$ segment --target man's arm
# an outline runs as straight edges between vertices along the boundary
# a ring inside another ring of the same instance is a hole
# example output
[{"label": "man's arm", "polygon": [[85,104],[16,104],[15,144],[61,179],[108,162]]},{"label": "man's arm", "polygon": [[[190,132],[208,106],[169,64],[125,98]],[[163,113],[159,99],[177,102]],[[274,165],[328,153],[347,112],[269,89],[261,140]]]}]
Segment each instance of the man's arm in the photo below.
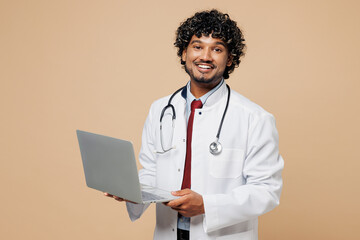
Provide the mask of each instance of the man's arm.
[{"label": "man's arm", "polygon": [[279,203],[282,186],[282,181],[281,174],[283,167],[283,158],[279,155],[278,144],[278,134],[276,129],[274,117],[270,114],[266,113],[267,114],[252,116],[248,134],[248,145],[243,170],[243,176],[245,180],[245,184],[235,188],[228,194],[203,195],[206,221],[205,228],[207,232],[212,231],[248,220],[259,216],[275,208]]},{"label": "man's arm", "polygon": [[205,227],[207,232],[209,232],[245,221],[263,214],[271,210],[278,205],[282,186],[281,172],[283,168],[283,160],[279,154],[278,149],[278,136],[274,119],[271,114],[267,114],[252,120],[252,125],[249,130],[248,149],[243,170],[243,175],[246,181],[245,184],[235,188],[229,194],[219,194],[201,195],[190,190],[186,189],[177,192],[178,196],[182,197],[165,204],[185,216],[195,216],[201,214],[205,214]]}]

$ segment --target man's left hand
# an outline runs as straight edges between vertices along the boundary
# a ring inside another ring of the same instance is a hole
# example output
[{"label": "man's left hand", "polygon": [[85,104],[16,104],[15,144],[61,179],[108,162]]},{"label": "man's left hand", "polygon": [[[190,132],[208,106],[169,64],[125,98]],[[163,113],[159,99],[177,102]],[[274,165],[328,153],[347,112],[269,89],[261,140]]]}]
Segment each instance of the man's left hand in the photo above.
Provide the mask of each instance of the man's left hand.
[{"label": "man's left hand", "polygon": [[164,204],[168,206],[177,211],[183,216],[187,217],[191,217],[205,213],[203,199],[201,195],[189,189],[184,189],[178,191],[172,192],[172,195],[177,196],[181,197],[180,198],[173,200]]}]

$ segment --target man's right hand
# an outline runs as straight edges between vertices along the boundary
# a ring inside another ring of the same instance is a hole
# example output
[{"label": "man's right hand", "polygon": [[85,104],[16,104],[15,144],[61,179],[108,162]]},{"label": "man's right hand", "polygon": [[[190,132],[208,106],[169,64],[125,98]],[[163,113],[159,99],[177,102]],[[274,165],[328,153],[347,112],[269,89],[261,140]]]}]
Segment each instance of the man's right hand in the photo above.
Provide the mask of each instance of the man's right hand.
[{"label": "man's right hand", "polygon": [[120,202],[124,202],[123,201],[132,203],[137,204],[137,203],[127,200],[111,194],[104,192],[104,195],[108,197],[112,198]]}]

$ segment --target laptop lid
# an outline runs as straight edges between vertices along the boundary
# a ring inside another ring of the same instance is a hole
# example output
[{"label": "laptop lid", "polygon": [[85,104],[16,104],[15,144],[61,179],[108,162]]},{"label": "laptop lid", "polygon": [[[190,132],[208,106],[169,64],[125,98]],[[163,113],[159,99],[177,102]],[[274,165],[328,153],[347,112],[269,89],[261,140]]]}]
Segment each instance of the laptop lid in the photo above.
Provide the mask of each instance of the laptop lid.
[{"label": "laptop lid", "polygon": [[88,187],[120,197],[138,203],[142,203],[141,191],[135,157],[132,143],[128,141],[105,136],[88,132],[76,130],[79,143],[86,181]]}]

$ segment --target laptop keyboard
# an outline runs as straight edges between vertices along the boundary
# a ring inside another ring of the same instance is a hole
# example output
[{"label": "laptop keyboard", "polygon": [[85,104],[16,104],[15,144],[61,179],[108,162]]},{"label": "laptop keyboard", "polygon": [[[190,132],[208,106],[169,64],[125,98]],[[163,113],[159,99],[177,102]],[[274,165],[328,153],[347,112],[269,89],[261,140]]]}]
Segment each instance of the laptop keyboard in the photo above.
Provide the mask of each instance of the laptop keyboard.
[{"label": "laptop keyboard", "polygon": [[142,191],[142,197],[143,201],[156,200],[160,200],[164,198],[158,195],[153,194],[148,192]]}]

